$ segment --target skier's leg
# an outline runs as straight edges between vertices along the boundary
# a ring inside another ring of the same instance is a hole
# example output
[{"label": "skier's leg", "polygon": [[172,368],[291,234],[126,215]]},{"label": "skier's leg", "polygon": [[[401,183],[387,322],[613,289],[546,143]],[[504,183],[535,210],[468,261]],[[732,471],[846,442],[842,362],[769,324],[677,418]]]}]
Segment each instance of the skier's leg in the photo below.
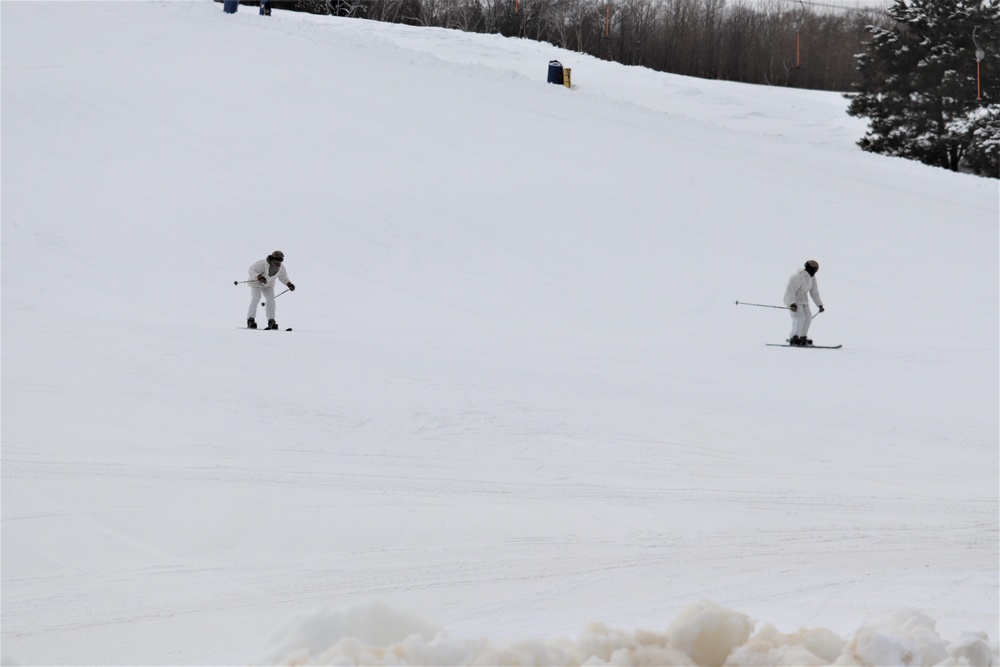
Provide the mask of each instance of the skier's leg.
[{"label": "skier's leg", "polygon": [[797,339],[805,340],[812,317],[809,304],[797,304],[797,310],[789,312],[792,318],[792,329],[789,341],[794,343]]},{"label": "skier's leg", "polygon": [[247,319],[255,319],[261,296],[261,290],[258,286],[250,284],[251,295],[251,299],[247,315]]},{"label": "skier's leg", "polygon": [[797,304],[797,311],[789,311],[792,319],[792,328],[790,338],[793,339],[797,337],[801,337],[805,335],[803,322],[805,313],[802,304]]},{"label": "skier's leg", "polygon": [[275,301],[274,288],[269,286],[262,289],[263,294],[266,301],[266,316],[269,321],[275,319]]},{"label": "skier's leg", "polygon": [[809,304],[799,305],[799,309],[801,314],[801,322],[799,336],[803,338],[807,337],[807,334],[813,318]]}]

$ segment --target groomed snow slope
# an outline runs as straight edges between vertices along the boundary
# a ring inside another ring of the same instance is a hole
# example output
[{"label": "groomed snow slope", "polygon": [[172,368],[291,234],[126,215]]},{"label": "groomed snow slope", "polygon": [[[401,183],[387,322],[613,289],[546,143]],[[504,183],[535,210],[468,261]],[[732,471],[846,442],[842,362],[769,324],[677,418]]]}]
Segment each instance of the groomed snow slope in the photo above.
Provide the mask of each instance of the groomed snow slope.
[{"label": "groomed snow slope", "polygon": [[[859,662],[920,647],[920,660],[945,659],[965,631],[987,631],[994,662],[998,625],[998,182],[861,153],[854,144],[864,130],[838,95],[688,79],[620,66],[522,40],[285,13],[224,15],[214,2],[6,2],[0,3],[2,91],[2,634],[4,661],[23,664],[239,664],[278,661],[305,647],[316,661],[345,634],[386,646],[417,627],[494,647],[580,634],[592,620],[614,628],[674,631],[667,648],[694,659],[693,637],[746,616],[787,636],[806,626],[864,646]],[[779,303],[789,275],[807,259],[816,258],[826,311],[810,331],[817,343],[844,343],[839,351],[771,348],[789,333],[787,313],[733,302]],[[241,330],[248,300],[246,266],[280,248],[297,289],[277,301],[279,322],[293,333]],[[555,57],[573,70],[574,90],[544,84],[547,62]],[[428,636],[423,661],[469,660],[459,649]],[[866,629],[903,628],[884,642],[866,643]]]}]

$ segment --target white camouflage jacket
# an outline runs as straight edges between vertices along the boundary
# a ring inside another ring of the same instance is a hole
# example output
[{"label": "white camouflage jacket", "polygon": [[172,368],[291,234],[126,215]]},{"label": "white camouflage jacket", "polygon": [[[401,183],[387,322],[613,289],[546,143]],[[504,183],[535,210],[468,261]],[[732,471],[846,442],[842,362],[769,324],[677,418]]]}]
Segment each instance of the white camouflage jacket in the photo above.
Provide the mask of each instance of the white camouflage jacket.
[{"label": "white camouflage jacket", "polygon": [[[290,282],[285,268],[283,264],[274,275],[270,274],[270,266],[266,259],[254,263],[249,268],[249,273],[251,282],[248,284],[252,287],[264,288],[274,286],[277,280],[288,286]],[[263,275],[267,280],[266,284],[259,283],[258,275]]]},{"label": "white camouflage jacket", "polygon": [[796,273],[792,275],[788,283],[784,297],[784,302],[787,307],[796,304],[803,306],[808,305],[808,299],[807,295],[810,295],[817,306],[822,306],[823,304],[820,296],[816,279],[807,272],[805,268],[800,268]]}]

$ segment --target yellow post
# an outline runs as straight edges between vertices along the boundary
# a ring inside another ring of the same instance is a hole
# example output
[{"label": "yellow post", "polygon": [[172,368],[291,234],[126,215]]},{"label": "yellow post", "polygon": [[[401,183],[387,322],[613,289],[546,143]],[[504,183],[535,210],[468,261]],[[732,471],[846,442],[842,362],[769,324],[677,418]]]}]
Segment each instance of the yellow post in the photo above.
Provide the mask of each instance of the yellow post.
[{"label": "yellow post", "polygon": [[563,81],[566,88],[571,88],[571,68],[563,68]]}]

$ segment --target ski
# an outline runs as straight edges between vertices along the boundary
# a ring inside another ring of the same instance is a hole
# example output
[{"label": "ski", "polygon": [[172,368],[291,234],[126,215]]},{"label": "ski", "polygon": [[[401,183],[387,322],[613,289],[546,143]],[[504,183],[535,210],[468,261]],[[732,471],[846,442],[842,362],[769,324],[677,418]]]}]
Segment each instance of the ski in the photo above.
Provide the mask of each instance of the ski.
[{"label": "ski", "polygon": [[804,348],[827,349],[839,349],[843,347],[842,345],[829,346],[815,345],[808,345],[804,346],[800,345],[792,345],[785,343],[787,344],[765,344],[768,346],[789,347]]},{"label": "ski", "polygon": [[[246,330],[263,331],[281,331],[283,330],[279,328],[277,329],[257,328],[241,327]],[[291,328],[285,328],[283,331],[290,332],[294,329]]]}]

